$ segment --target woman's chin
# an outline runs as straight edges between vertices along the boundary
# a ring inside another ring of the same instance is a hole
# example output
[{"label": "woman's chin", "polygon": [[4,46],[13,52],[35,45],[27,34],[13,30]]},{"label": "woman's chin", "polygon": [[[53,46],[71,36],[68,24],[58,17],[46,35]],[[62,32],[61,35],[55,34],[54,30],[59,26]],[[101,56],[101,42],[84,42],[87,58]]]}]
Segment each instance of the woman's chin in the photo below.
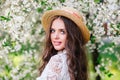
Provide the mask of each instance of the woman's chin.
[{"label": "woman's chin", "polygon": [[55,47],[54,46],[55,50],[59,51],[65,49],[60,47],[59,47]]}]

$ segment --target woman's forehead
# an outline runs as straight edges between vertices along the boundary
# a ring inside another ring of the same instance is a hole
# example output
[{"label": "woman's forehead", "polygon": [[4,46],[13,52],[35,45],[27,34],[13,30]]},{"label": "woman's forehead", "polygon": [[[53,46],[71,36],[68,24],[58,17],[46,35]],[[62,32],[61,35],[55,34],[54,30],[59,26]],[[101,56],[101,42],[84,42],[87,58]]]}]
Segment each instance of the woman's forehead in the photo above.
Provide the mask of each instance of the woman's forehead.
[{"label": "woman's forehead", "polygon": [[51,28],[55,28],[60,29],[58,28],[62,29],[65,29],[65,25],[62,19],[60,18],[55,19],[52,23]]}]

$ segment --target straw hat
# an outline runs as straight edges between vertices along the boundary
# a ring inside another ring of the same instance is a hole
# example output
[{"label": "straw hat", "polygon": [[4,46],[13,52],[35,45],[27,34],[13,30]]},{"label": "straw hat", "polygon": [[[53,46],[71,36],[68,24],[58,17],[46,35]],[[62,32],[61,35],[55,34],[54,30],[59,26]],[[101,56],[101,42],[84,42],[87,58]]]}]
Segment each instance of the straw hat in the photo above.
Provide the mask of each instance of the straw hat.
[{"label": "straw hat", "polygon": [[46,30],[50,28],[47,27],[50,27],[51,22],[54,18],[56,16],[63,16],[68,18],[74,22],[76,25],[77,23],[77,25],[81,31],[84,39],[84,43],[82,44],[86,44],[89,40],[90,39],[90,35],[89,31],[84,22],[83,19],[82,15],[76,10],[72,8],[66,7],[65,7],[61,9],[50,10],[44,13],[42,17],[42,24],[45,31],[48,31]]}]

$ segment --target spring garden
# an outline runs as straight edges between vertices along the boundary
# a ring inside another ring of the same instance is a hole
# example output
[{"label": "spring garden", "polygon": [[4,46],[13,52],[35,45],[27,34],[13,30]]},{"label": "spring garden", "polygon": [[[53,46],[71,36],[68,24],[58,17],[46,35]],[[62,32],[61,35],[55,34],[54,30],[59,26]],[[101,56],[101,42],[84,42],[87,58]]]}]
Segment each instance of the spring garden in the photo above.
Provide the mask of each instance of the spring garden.
[{"label": "spring garden", "polygon": [[38,70],[39,62],[41,58],[41,54],[43,49],[45,33],[42,27],[41,22],[41,17],[44,12],[48,10],[52,10],[53,9],[63,7],[61,6],[73,7],[82,12],[86,21],[86,24],[90,31],[91,36],[90,40],[86,45],[89,64],[89,76],[90,80],[120,80],[120,0],[0,0],[0,80],[35,80],[38,75]]}]

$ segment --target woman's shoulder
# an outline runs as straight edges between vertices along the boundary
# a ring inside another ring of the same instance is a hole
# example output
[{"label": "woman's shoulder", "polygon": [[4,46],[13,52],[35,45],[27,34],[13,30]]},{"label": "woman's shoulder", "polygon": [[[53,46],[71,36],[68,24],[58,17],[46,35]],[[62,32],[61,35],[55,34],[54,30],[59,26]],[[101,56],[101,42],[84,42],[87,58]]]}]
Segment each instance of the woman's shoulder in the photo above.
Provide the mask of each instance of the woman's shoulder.
[{"label": "woman's shoulder", "polygon": [[62,61],[66,59],[66,54],[60,53],[62,54],[57,54],[51,57],[51,60],[58,61]]}]

